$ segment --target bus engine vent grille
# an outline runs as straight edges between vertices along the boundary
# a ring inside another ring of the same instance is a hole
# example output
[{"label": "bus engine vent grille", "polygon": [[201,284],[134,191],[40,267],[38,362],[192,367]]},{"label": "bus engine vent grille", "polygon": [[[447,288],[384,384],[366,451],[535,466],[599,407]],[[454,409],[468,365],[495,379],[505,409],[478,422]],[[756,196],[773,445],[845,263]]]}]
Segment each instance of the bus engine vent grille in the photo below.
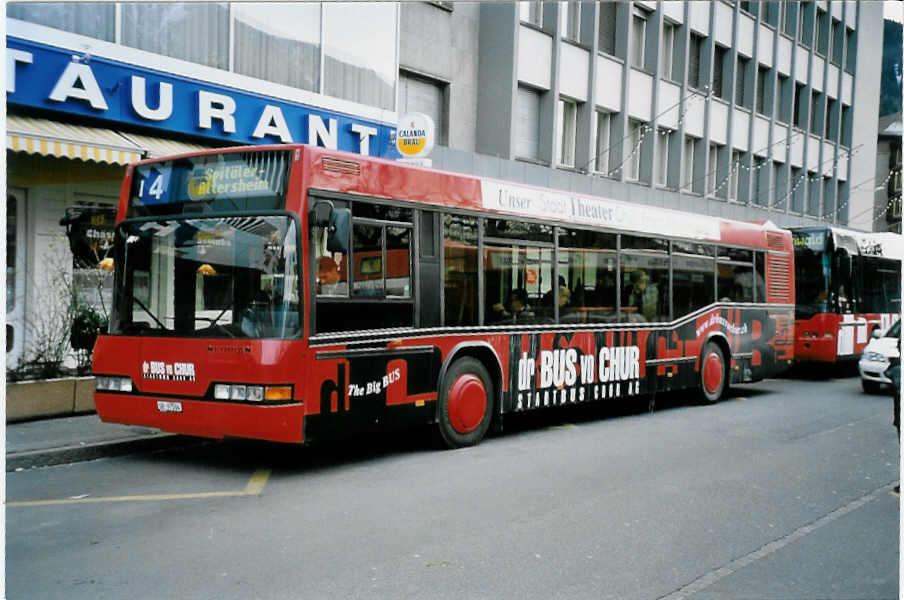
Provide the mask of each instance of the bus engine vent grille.
[{"label": "bus engine vent grille", "polygon": [[776,233],[766,232],[767,245],[769,249],[782,251],[786,250],[785,246],[784,235]]},{"label": "bus engine vent grille", "polygon": [[328,157],[323,157],[322,162],[324,172],[325,171],[337,172],[343,174],[360,175],[360,165],[357,161],[346,160]]},{"label": "bus engine vent grille", "polygon": [[768,301],[772,302],[789,304],[793,303],[793,292],[791,282],[792,275],[791,270],[790,258],[785,256],[778,256],[770,255],[768,259]]}]

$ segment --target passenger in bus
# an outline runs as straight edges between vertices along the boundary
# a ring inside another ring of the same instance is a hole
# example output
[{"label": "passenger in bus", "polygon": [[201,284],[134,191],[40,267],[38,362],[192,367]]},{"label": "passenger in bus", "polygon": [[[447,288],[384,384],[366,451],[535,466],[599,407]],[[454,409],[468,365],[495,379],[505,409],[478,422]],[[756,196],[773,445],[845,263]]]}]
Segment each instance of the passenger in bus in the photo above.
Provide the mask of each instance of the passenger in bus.
[{"label": "passenger in bus", "polygon": [[636,314],[640,316],[645,321],[653,321],[657,320],[657,311],[659,295],[657,286],[650,282],[650,278],[643,269],[632,273],[633,285],[626,306],[633,307],[636,309]]},{"label": "passenger in bus", "polygon": [[317,293],[321,295],[346,295],[348,290],[347,283],[342,276],[340,270],[339,266],[333,258],[328,256],[321,256],[318,260]]},{"label": "passenger in bus", "polygon": [[496,320],[503,320],[510,319],[514,322],[530,320],[533,320],[535,316],[531,308],[528,304],[527,292],[522,288],[517,288],[511,292],[507,306],[502,303],[497,303],[492,306],[492,310]]}]

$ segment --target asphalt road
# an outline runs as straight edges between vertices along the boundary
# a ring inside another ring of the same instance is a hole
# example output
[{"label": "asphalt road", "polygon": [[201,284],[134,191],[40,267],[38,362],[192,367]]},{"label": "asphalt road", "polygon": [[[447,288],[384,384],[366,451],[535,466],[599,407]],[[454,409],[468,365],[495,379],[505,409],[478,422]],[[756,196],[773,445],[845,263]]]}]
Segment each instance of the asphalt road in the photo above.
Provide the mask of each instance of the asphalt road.
[{"label": "asphalt road", "polygon": [[890,491],[899,478],[898,446],[891,422],[891,397],[862,395],[856,378],[818,381],[782,379],[738,387],[731,398],[711,407],[685,404],[687,397],[660,398],[655,411],[617,407],[566,409],[506,422],[506,431],[471,449],[437,451],[421,435],[391,434],[306,449],[236,441],[7,473],[7,598],[247,599],[403,598],[671,599],[898,599],[899,498]]}]

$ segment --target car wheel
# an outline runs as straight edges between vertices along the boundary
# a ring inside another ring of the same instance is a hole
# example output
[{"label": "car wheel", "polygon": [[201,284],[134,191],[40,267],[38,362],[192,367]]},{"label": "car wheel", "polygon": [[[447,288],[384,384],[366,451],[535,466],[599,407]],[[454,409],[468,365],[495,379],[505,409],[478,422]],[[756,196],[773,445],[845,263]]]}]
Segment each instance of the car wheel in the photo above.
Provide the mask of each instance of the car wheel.
[{"label": "car wheel", "polygon": [[861,379],[862,388],[865,393],[870,394],[877,394],[880,390],[880,384],[874,381],[863,379]]}]

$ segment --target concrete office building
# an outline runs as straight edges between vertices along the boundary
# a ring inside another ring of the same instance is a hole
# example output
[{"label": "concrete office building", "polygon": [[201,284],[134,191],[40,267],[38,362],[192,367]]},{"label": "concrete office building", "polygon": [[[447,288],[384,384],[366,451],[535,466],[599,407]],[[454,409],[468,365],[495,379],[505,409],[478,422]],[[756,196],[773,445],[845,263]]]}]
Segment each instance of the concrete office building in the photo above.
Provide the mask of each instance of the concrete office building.
[{"label": "concrete office building", "polygon": [[465,3],[441,2],[288,4],[268,3],[7,3],[8,321],[13,327],[7,362],[28,358],[28,324],[41,315],[51,281],[36,279],[46,264],[73,264],[59,221],[67,207],[86,204],[113,205],[127,161],[194,148],[253,143],[306,142],[392,159],[389,141],[399,115],[414,111],[430,114],[437,125],[437,146],[431,156],[435,167],[707,214],[792,225],[824,221],[871,229],[882,30],[882,4],[844,1],[794,2],[573,2]]}]

